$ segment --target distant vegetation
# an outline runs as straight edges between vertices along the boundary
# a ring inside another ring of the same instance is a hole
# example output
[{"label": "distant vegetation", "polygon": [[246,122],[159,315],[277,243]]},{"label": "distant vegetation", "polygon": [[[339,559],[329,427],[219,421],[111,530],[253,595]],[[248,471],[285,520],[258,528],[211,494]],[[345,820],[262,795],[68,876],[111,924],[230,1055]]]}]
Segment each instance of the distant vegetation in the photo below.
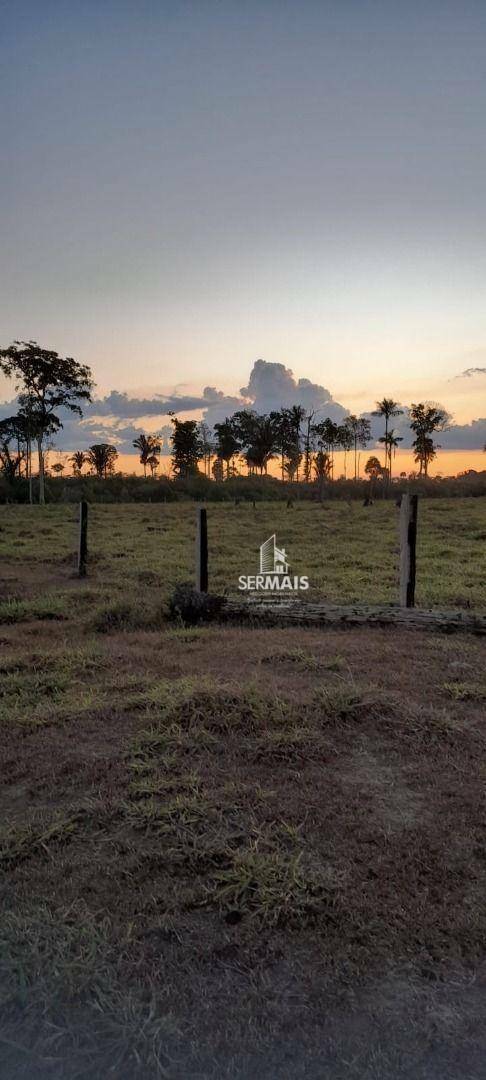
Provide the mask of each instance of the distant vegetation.
[{"label": "distant vegetation", "polygon": [[[159,503],[189,500],[219,502],[239,502],[286,501],[290,503],[301,500],[320,502],[331,500],[369,500],[371,494],[374,502],[389,498],[397,499],[402,491],[416,491],[425,496],[445,498],[474,497],[486,496],[486,471],[479,473],[472,470],[462,476],[449,478],[436,478],[396,479],[388,490],[380,480],[338,480],[321,487],[314,482],[283,482],[273,476],[232,476],[227,480],[215,481],[200,473],[183,478],[144,477],[119,473],[106,476],[47,476],[45,480],[45,497],[48,503],[76,503],[83,499],[95,503]],[[14,502],[29,503],[29,482],[23,477],[10,480],[0,471],[0,503]],[[34,480],[34,496],[38,481]]]},{"label": "distant vegetation", "polygon": [[[0,501],[75,501],[82,497],[95,501],[167,501],[186,497],[217,500],[303,497],[312,499],[364,497],[369,498],[394,494],[411,483],[427,494],[486,494],[486,472],[471,472],[454,480],[429,480],[428,471],[440,448],[435,436],[444,430],[450,418],[442,407],[430,402],[411,404],[408,421],[414,437],[412,444],[417,471],[393,478],[393,462],[402,438],[393,427],[393,418],[404,412],[392,398],[383,397],[373,414],[383,418],[383,435],[377,440],[384,447],[384,463],[371,453],[364,467],[366,482],[359,479],[359,451],[366,450],[372,441],[370,420],[350,414],[339,423],[296,405],[263,415],[249,409],[239,410],[211,429],[203,422],[179,419],[172,413],[171,462],[173,479],[156,477],[160,463],[161,443],[158,435],[141,433],[132,443],[140,455],[144,478],[116,475],[117,446],[107,443],[94,444],[86,450],[75,450],[69,460],[73,476],[65,477],[65,465],[60,461],[52,465],[53,476],[47,478],[46,447],[62,427],[61,413],[64,408],[82,417],[82,405],[90,403],[93,384],[90,368],[30,342],[16,342],[0,352],[0,371],[14,381],[19,407],[17,414],[0,420]],[[344,452],[344,472],[337,478],[335,474],[335,453]],[[269,463],[277,464],[280,478],[268,476]],[[34,475],[31,447],[36,448],[38,467]]]}]

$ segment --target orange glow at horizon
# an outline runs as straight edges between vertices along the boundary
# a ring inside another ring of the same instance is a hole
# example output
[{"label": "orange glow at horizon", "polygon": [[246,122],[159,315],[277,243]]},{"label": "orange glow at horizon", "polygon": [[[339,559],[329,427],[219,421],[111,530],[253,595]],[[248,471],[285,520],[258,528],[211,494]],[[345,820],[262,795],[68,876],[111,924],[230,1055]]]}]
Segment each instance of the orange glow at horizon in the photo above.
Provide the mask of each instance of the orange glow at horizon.
[{"label": "orange glow at horizon", "polygon": [[[480,450],[439,450],[436,459],[430,464],[429,476],[454,476],[471,469],[478,471],[486,470],[486,453]],[[393,476],[397,477],[402,472],[419,472],[411,450],[398,450],[393,463]],[[129,475],[143,476],[143,468],[136,454],[127,454],[119,453],[115,469]],[[338,479],[346,472],[347,478],[352,479],[354,475],[354,462],[352,452],[347,454],[346,467],[343,452],[337,452],[334,456],[334,478]],[[47,462],[50,469],[57,461],[65,464],[65,476],[72,475],[72,467],[69,461],[71,451],[53,451],[47,453]],[[363,479],[365,466],[369,456],[375,456],[384,463],[383,450],[371,447],[358,453],[359,474]],[[171,476],[171,464],[169,455],[161,455],[157,476]],[[279,461],[275,460],[269,463],[268,471],[270,475],[280,477]],[[246,468],[243,461],[237,461],[238,474],[246,475]]]}]

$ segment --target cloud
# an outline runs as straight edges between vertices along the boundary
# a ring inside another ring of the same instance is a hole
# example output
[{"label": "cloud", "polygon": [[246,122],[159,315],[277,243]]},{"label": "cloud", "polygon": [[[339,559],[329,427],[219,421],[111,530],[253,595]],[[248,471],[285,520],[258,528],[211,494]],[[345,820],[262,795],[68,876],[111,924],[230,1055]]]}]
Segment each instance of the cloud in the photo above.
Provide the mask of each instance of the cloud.
[{"label": "cloud", "polygon": [[486,444],[486,418],[478,418],[470,423],[461,425],[451,425],[449,429],[439,435],[438,440],[442,448],[454,450],[482,450]]},{"label": "cloud", "polygon": [[469,367],[461,373],[455,377],[455,379],[470,378],[480,375],[486,375],[486,367]]},{"label": "cloud", "polygon": [[[210,427],[242,408],[251,408],[260,413],[298,405],[317,413],[316,419],[331,418],[340,423],[347,411],[344,406],[335,401],[328,389],[305,378],[296,379],[291,371],[282,364],[266,362],[260,359],[255,362],[247,385],[236,396],[228,395],[214,387],[206,386],[200,395],[162,394],[146,398],[133,397],[115,390],[84,408],[82,419],[66,410],[60,410],[59,415],[64,427],[56,437],[56,447],[68,450],[85,449],[95,442],[112,442],[123,453],[136,453],[132,444],[141,431],[159,432],[162,436],[163,453],[170,450],[171,427],[167,419],[168,411],[200,415]],[[444,449],[481,450],[486,443],[486,418],[479,418],[468,424],[450,426],[449,430],[440,434],[437,440]],[[393,419],[393,427],[403,439],[400,445],[405,449],[410,448],[412,439],[406,406],[403,414]],[[373,442],[383,434],[383,420],[366,411],[362,415],[370,420]],[[16,398],[0,404],[0,419],[17,413],[18,403]],[[462,376],[470,377],[467,373],[486,374],[486,368],[470,368]]]},{"label": "cloud", "polygon": [[284,407],[300,405],[309,411],[318,411],[334,420],[341,420],[346,414],[346,409],[333,399],[331,392],[324,387],[305,378],[295,379],[292,371],[282,364],[269,362],[259,359],[254,364],[247,387],[241,388],[240,392],[257,412],[264,413]]},{"label": "cloud", "polygon": [[156,395],[150,399],[133,398],[124,393],[113,390],[102,399],[95,399],[91,407],[99,416],[114,416],[127,419],[136,417],[149,416],[158,416],[172,412],[180,413],[212,408],[215,404],[227,402],[230,408],[235,401],[240,404],[240,399],[226,398],[222,392],[210,387],[206,387],[201,395],[180,395],[175,393],[171,395]]}]

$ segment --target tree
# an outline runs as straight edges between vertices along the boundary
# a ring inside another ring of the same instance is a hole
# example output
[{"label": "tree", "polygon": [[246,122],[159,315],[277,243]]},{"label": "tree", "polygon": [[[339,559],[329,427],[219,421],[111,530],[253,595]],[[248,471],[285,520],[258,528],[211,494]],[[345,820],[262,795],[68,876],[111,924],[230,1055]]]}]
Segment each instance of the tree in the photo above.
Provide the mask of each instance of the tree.
[{"label": "tree", "polygon": [[366,463],[364,471],[368,477],[370,484],[370,492],[372,498],[374,494],[377,480],[387,481],[387,470],[375,455],[371,455]]},{"label": "tree", "polygon": [[316,438],[319,449],[327,452],[330,459],[330,472],[329,479],[332,479],[334,475],[334,452],[341,444],[342,428],[328,417],[314,426],[313,430]]},{"label": "tree", "polygon": [[299,467],[302,459],[301,446],[301,425],[306,416],[306,410],[301,406],[297,405],[283,411],[288,421],[289,438],[290,442],[289,446],[288,455],[296,464],[295,469],[295,477],[298,482],[299,478]]},{"label": "tree", "polygon": [[157,470],[160,464],[159,454],[153,453],[147,460],[147,464],[150,469],[151,475],[153,479]]},{"label": "tree", "polygon": [[172,466],[175,475],[181,478],[197,473],[199,461],[203,455],[197,421],[180,421],[173,415],[171,420],[173,427],[171,438],[172,448]]},{"label": "tree", "polygon": [[357,452],[358,447],[365,449],[367,444],[371,438],[371,426],[369,421],[364,418],[359,418],[352,414],[345,418],[344,423],[348,430],[350,435],[352,447],[354,451],[354,476],[355,482],[358,478]]},{"label": "tree", "polygon": [[240,446],[247,446],[246,459],[250,470],[259,469],[260,473],[267,473],[268,463],[275,455],[278,445],[278,438],[280,417],[278,413],[264,414],[258,414],[244,411],[233,415],[232,419],[233,427]]},{"label": "tree", "polygon": [[280,411],[272,411],[270,414],[275,423],[276,434],[275,441],[275,449],[280,455],[281,478],[283,482],[285,478],[285,461],[291,452],[294,445],[294,439],[292,425],[289,416],[289,410],[283,409]]},{"label": "tree", "polygon": [[331,475],[331,459],[329,453],[319,449],[315,456],[313,464],[313,469],[316,479],[330,480]]},{"label": "tree", "polygon": [[344,451],[344,479],[347,478],[347,453],[352,450],[354,441],[352,433],[345,422],[343,424],[338,426],[338,436],[337,447]]},{"label": "tree", "polygon": [[88,462],[88,456],[82,451],[75,451],[70,458],[69,461],[73,468],[73,474],[78,477],[81,475],[84,464]]},{"label": "tree", "polygon": [[399,443],[404,439],[395,433],[394,429],[391,429],[383,436],[379,438],[379,442],[385,445],[385,462],[387,463],[385,466],[384,475],[386,474],[387,480],[391,480],[392,470],[392,456],[394,459]]},{"label": "tree", "polygon": [[419,475],[428,476],[428,472],[429,464],[434,460],[437,455],[437,451],[440,447],[436,445],[431,437],[422,433],[416,437],[413,444],[414,450],[414,460],[419,466]]},{"label": "tree", "polygon": [[370,480],[382,477],[386,474],[386,471],[377,457],[372,454],[365,465],[365,473],[369,478]]},{"label": "tree", "polygon": [[298,470],[302,458],[302,454],[295,447],[294,450],[289,452],[284,464],[284,471],[286,478],[290,481],[298,480]]},{"label": "tree", "polygon": [[52,472],[56,473],[57,475],[61,476],[65,468],[65,465],[61,462],[57,462],[52,465]]},{"label": "tree", "polygon": [[214,429],[216,434],[216,454],[218,458],[226,463],[226,475],[228,479],[231,474],[231,463],[234,457],[241,449],[241,442],[237,434],[237,423],[232,419],[226,418],[224,422],[214,425]]},{"label": "tree", "polygon": [[150,435],[146,436],[142,432],[137,438],[133,440],[133,447],[140,450],[140,461],[144,470],[144,477],[147,477],[147,465],[149,465],[151,458],[157,458],[161,451],[161,445],[156,436]]},{"label": "tree", "polygon": [[27,437],[26,426],[21,416],[11,416],[0,421],[0,465],[8,480],[12,481],[21,475],[22,462],[27,460]]},{"label": "tree", "polygon": [[65,409],[82,416],[81,402],[90,402],[93,384],[89,367],[80,364],[71,358],[62,358],[54,351],[41,348],[35,341],[25,342],[16,341],[7,348],[0,350],[0,370],[9,378],[15,378],[15,389],[19,396],[20,413],[26,418],[29,434],[29,443],[34,437],[37,445],[39,468],[39,503],[45,503],[44,469],[44,438],[63,426],[61,419],[57,416],[56,410]]},{"label": "tree", "polygon": [[444,430],[449,419],[449,414],[439,404],[428,402],[410,405],[410,427],[415,434],[415,438],[412,444],[414,452],[414,459],[419,465],[419,475],[428,476],[428,468],[430,463],[436,456],[437,449],[441,448],[434,443],[433,436],[435,432]]},{"label": "tree", "polygon": [[212,472],[215,482],[222,482],[224,478],[224,474],[223,465],[221,459],[216,458],[212,465]]},{"label": "tree", "polygon": [[114,467],[118,454],[116,447],[110,444],[104,443],[92,445],[89,449],[86,456],[89,463],[94,470],[97,476],[105,479],[114,472]]},{"label": "tree", "polygon": [[199,438],[202,451],[202,458],[204,465],[204,472],[209,478],[211,471],[211,458],[215,448],[213,440],[211,438],[211,430],[207,424],[202,420],[199,424]]},{"label": "tree", "polygon": [[305,419],[305,423],[303,444],[304,448],[303,453],[303,458],[304,462],[303,473],[304,482],[309,483],[311,478],[312,452],[314,448],[315,432],[315,427],[312,423],[315,414],[315,410],[306,414]]},{"label": "tree", "polygon": [[322,500],[323,491],[325,483],[331,478],[331,459],[329,454],[323,450],[319,450],[315,456],[312,467],[315,477],[315,481],[318,485],[319,491],[319,498]]},{"label": "tree", "polygon": [[393,399],[387,399],[386,397],[376,403],[377,407],[373,414],[375,416],[382,416],[385,420],[385,430],[384,437],[380,438],[379,442],[384,444],[385,448],[385,469],[388,469],[388,475],[391,479],[391,456],[392,448],[390,445],[388,437],[389,431],[389,422],[392,417],[403,414],[403,411]]}]

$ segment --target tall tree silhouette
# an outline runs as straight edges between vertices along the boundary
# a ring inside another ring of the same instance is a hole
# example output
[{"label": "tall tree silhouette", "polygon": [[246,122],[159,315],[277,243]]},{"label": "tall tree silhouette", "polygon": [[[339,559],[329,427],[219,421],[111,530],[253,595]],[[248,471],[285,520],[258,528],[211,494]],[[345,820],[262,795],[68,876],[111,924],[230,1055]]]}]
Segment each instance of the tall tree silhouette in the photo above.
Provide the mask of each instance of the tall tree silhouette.
[{"label": "tall tree silhouette", "polygon": [[392,457],[395,457],[399,443],[403,441],[403,437],[399,436],[395,433],[394,429],[390,429],[384,436],[380,437],[378,441],[385,446],[385,458],[386,464],[384,474],[387,481],[391,481],[392,475]]},{"label": "tall tree silhouette", "polygon": [[388,436],[389,428],[389,423],[391,418],[403,414],[403,410],[399,406],[393,399],[385,397],[376,403],[376,409],[373,413],[374,416],[382,416],[385,420],[385,429],[384,436],[378,440],[385,445],[385,468],[388,469],[388,477],[391,478],[392,467],[391,466],[391,452],[392,448],[389,444]]},{"label": "tall tree silhouette", "polygon": [[61,358],[56,351],[43,349],[34,341],[27,342],[15,341],[8,348],[0,350],[0,370],[9,378],[13,377],[19,398],[20,412],[25,416],[29,429],[37,444],[39,468],[39,503],[45,502],[44,468],[44,439],[64,425],[55,411],[63,408],[82,416],[81,402],[91,402],[92,377],[90,369],[70,358]]},{"label": "tall tree silhouette", "polygon": [[354,452],[354,480],[356,481],[358,477],[357,454],[358,448],[364,449],[371,438],[371,427],[370,423],[366,418],[358,417],[353,414],[351,414],[345,418],[344,423],[350,434],[352,445]]},{"label": "tall tree silhouette", "polygon": [[157,437],[152,435],[147,436],[142,432],[137,438],[133,440],[133,446],[140,451],[140,461],[144,470],[144,478],[147,474],[147,466],[151,458],[156,457],[161,453],[161,444]]},{"label": "tall tree silhouette", "polygon": [[416,437],[413,442],[414,458],[419,465],[419,475],[428,475],[428,468],[430,463],[436,456],[436,451],[441,448],[435,443],[433,437],[436,432],[445,430],[449,417],[448,412],[436,403],[428,402],[410,405],[410,426]]},{"label": "tall tree silhouette", "polygon": [[181,421],[170,413],[173,430],[170,439],[172,446],[172,466],[174,474],[182,479],[198,472],[198,463],[203,454],[197,421]]},{"label": "tall tree silhouette", "polygon": [[239,452],[241,448],[241,442],[237,435],[237,428],[232,419],[226,418],[224,422],[215,424],[214,427],[216,438],[216,453],[218,458],[226,464],[226,475],[228,479],[231,474],[231,464],[234,458]]},{"label": "tall tree silhouette", "polygon": [[28,471],[28,453],[27,449],[28,437],[26,425],[22,416],[16,415],[0,420],[0,466],[7,478],[11,481],[21,476],[22,465],[24,461]]},{"label": "tall tree silhouette", "polygon": [[116,447],[110,444],[104,443],[99,444],[93,444],[88,450],[87,455],[87,459],[90,465],[94,470],[97,476],[105,479],[114,472],[114,467],[118,454]]},{"label": "tall tree silhouette", "polygon": [[69,459],[69,461],[73,468],[73,474],[76,476],[80,476],[82,473],[82,469],[84,465],[88,462],[88,456],[82,451],[75,451]]},{"label": "tall tree silhouette", "polygon": [[317,441],[317,445],[320,450],[324,450],[329,456],[330,462],[330,479],[334,479],[334,455],[335,451],[341,444],[341,440],[342,430],[338,424],[334,422],[328,417],[315,425],[313,429]]}]

